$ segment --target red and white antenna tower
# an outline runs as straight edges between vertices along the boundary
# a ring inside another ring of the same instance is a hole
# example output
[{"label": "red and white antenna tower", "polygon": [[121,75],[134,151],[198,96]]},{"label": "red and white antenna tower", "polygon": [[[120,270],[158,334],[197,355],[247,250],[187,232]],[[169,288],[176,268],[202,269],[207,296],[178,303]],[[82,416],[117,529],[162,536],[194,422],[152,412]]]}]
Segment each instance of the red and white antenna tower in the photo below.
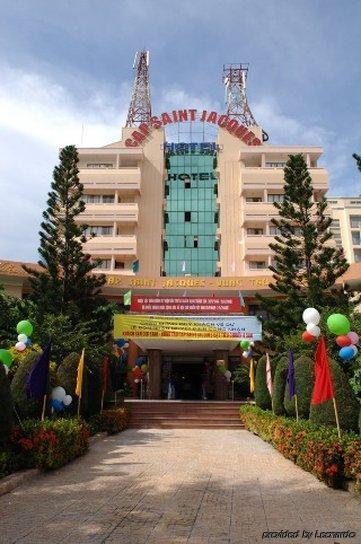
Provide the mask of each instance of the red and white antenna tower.
[{"label": "red and white antenna tower", "polygon": [[133,70],[136,71],[134,79],[131,102],[130,102],[126,124],[127,128],[135,125],[150,122],[151,112],[150,90],[149,81],[149,51],[145,50],[136,52],[133,64]]},{"label": "red and white antenna tower", "polygon": [[225,95],[226,109],[226,113],[230,118],[235,119],[247,127],[257,125],[252,113],[248,105],[246,93],[246,83],[248,71],[248,64],[227,64],[223,66],[223,80],[225,87],[226,97]]}]

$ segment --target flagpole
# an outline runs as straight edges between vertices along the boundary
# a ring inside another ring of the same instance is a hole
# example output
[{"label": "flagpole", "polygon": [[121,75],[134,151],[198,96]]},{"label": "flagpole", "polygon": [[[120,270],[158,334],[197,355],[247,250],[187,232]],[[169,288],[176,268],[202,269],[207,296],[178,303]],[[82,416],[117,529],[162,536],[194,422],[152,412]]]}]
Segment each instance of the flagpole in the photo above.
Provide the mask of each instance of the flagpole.
[{"label": "flagpole", "polygon": [[81,397],[82,399],[81,395],[78,398],[78,402],[77,415],[79,418],[80,414],[81,400]]},{"label": "flagpole", "polygon": [[333,404],[335,413],[335,417],[337,429],[339,439],[341,439],[341,432],[340,428],[338,412],[337,407],[336,400],[334,396],[332,399],[333,400]]},{"label": "flagpole", "polygon": [[41,421],[44,421],[45,415],[46,406],[47,394],[45,394],[43,398],[43,405],[42,410]]},{"label": "flagpole", "polygon": [[296,420],[297,422],[299,419],[298,402],[298,398],[296,393],[294,396],[295,404]]},{"label": "flagpole", "polygon": [[101,406],[100,413],[102,413],[104,405],[104,400],[105,392],[103,389],[101,397]]}]

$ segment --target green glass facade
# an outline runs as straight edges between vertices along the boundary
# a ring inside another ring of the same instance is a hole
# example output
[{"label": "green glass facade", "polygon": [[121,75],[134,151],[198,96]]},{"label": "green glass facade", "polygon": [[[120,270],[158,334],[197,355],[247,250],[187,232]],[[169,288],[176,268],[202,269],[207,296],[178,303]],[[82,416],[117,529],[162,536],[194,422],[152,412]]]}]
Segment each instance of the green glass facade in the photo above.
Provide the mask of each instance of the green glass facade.
[{"label": "green glass facade", "polygon": [[185,146],[184,152],[175,154],[167,154],[167,163],[168,177],[165,190],[166,206],[164,222],[165,226],[164,263],[165,275],[174,276],[183,276],[188,273],[194,276],[214,276],[217,268],[218,254],[218,248],[216,240],[216,232],[218,224],[217,199],[217,181],[214,171],[214,153],[208,154],[202,152],[202,144],[191,144],[191,146]]}]

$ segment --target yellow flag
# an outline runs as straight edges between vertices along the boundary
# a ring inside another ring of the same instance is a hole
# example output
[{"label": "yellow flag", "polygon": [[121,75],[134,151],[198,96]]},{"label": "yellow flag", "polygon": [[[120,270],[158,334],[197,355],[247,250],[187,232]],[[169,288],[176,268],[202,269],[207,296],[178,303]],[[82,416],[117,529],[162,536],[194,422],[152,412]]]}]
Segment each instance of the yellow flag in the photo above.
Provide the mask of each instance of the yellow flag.
[{"label": "yellow flag", "polygon": [[79,397],[83,396],[82,395],[83,376],[84,372],[84,356],[85,352],[84,348],[83,348],[79,361],[78,365],[77,376],[76,386],[75,390],[75,394]]},{"label": "yellow flag", "polygon": [[254,367],[254,363],[253,359],[251,359],[250,364],[249,373],[250,387],[250,391],[252,394],[255,390],[255,384]]}]

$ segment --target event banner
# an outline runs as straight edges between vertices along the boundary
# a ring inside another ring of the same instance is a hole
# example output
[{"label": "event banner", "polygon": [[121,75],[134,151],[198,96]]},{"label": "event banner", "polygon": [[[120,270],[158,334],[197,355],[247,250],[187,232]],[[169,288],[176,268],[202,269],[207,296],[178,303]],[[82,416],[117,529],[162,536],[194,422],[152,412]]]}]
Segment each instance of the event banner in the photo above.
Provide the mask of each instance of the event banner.
[{"label": "event banner", "polygon": [[246,308],[241,305],[239,297],[222,297],[218,296],[208,297],[199,296],[185,297],[164,296],[132,295],[130,311],[134,312],[155,313],[170,313],[195,314],[202,313],[207,314],[240,313],[246,313]]},{"label": "event banner", "polygon": [[144,315],[126,314],[116,314],[114,317],[114,338],[121,338],[130,339],[159,338],[179,340],[183,339],[190,340],[228,340],[232,339],[237,340],[247,339],[256,341],[260,341],[262,338],[261,322],[254,316],[184,316],[180,317],[176,316]]}]

